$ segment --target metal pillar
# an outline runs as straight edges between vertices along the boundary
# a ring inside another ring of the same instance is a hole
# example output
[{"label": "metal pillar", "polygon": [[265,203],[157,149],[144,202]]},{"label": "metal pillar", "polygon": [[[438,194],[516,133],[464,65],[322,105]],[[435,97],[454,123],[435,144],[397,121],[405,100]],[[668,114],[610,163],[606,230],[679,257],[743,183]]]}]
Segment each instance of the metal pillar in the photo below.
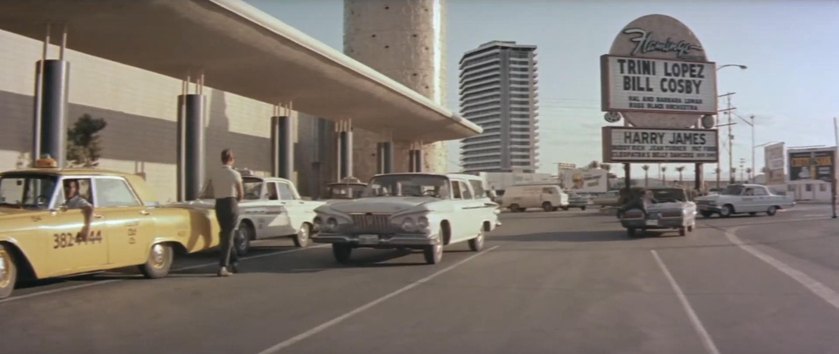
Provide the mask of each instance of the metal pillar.
[{"label": "metal pillar", "polygon": [[177,141],[178,153],[177,165],[178,185],[178,201],[195,200],[199,198],[202,186],[205,180],[205,133],[204,126],[205,96],[201,94],[184,94],[178,96],[178,137]]},{"label": "metal pillar", "polygon": [[271,153],[272,169],[273,176],[289,179],[292,179],[294,148],[292,134],[292,127],[291,118],[287,116],[273,116],[271,119],[271,137],[272,149]]},{"label": "metal pillar", "polygon": [[696,163],[695,166],[695,183],[694,188],[696,192],[697,193],[701,193],[704,185],[704,181],[703,172],[704,168],[702,163]]},{"label": "metal pillar", "polygon": [[409,152],[409,172],[421,172],[423,171],[422,167],[423,163],[422,158],[422,151],[417,147],[413,147]]},{"label": "metal pillar", "polygon": [[392,142],[381,142],[377,144],[377,173],[393,173],[393,146]]},{"label": "metal pillar", "polygon": [[352,132],[351,121],[342,121],[337,124],[338,136],[338,142],[337,146],[338,154],[338,181],[348,177],[351,177],[353,172],[352,150],[353,146],[352,139]]},{"label": "metal pillar", "polygon": [[[626,190],[627,196],[629,196],[629,192],[631,187],[631,177],[630,170],[631,172],[630,164],[625,162],[624,167],[625,188]],[[608,171],[607,173],[607,181],[608,179]]]},{"label": "metal pillar", "polygon": [[47,60],[48,48],[50,41],[50,28],[48,24],[43,45],[42,59],[36,63],[35,97],[34,108],[32,158],[33,162],[45,154],[49,154],[51,158],[55,159],[59,167],[64,167],[66,160],[66,123],[69,77],[69,62],[64,60],[64,53],[67,43],[67,31],[65,26],[58,60]]}]

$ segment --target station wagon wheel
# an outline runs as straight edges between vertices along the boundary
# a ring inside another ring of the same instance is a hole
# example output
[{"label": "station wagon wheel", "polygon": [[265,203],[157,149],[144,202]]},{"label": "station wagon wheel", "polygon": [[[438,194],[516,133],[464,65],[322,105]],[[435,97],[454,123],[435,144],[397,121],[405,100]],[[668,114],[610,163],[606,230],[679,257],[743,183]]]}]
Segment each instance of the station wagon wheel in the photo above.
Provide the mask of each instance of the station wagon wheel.
[{"label": "station wagon wheel", "polygon": [[297,233],[293,240],[296,247],[304,248],[308,246],[310,241],[310,228],[309,224],[305,223],[300,227]]},{"label": "station wagon wheel", "polygon": [[424,252],[424,256],[426,263],[431,264],[437,264],[441,261],[443,254],[443,240],[440,236],[438,244],[425,246],[423,250]]},{"label": "station wagon wheel", "polygon": [[250,246],[250,241],[254,239],[255,235],[255,232],[253,228],[250,224],[246,222],[242,222],[239,228],[234,235],[234,246],[237,253],[238,257],[245,256],[249,252]]},{"label": "station wagon wheel", "polygon": [[634,238],[637,236],[636,229],[634,228],[628,228],[627,231],[627,236],[630,238]]},{"label": "station wagon wheel", "polygon": [[480,228],[479,234],[474,238],[469,240],[469,246],[472,251],[477,252],[481,251],[483,249],[485,238],[485,229],[482,224]]},{"label": "station wagon wheel", "polygon": [[553,211],[555,210],[551,203],[549,202],[544,202],[542,205],[543,210],[547,212]]},{"label": "station wagon wheel", "polygon": [[725,218],[730,217],[733,213],[733,209],[731,205],[727,204],[725,205],[723,205],[720,210],[720,216]]},{"label": "station wagon wheel", "polygon": [[152,246],[150,252],[149,257],[145,264],[139,266],[140,270],[146,278],[154,279],[164,277],[168,274],[173,262],[173,250],[171,246],[163,243],[159,243]]},{"label": "station wagon wheel", "polygon": [[768,216],[774,216],[776,213],[778,208],[774,206],[770,206],[767,210],[766,212]]},{"label": "station wagon wheel", "polygon": [[701,215],[705,218],[710,218],[713,214],[712,212],[708,211],[700,211]]},{"label": "station wagon wheel", "polygon": [[2,246],[0,246],[0,299],[10,296],[15,286],[17,275],[17,268],[11,253]]},{"label": "station wagon wheel", "polygon": [[352,246],[348,244],[333,243],[332,245],[333,255],[337,262],[343,264],[347,264],[350,259],[352,251]]},{"label": "station wagon wheel", "polygon": [[518,204],[511,204],[509,207],[510,211],[515,212],[519,212],[520,210],[520,209]]}]

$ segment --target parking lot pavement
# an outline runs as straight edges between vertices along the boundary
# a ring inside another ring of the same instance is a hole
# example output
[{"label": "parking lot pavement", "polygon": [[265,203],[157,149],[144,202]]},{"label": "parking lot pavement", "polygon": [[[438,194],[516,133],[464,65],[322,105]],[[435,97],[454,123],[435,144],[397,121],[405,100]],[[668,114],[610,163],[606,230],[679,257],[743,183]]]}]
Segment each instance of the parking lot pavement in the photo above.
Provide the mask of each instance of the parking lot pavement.
[{"label": "parking lot pavement", "polygon": [[[351,265],[336,265],[329,247],[292,248],[289,240],[258,241],[251,257],[242,263],[242,273],[229,278],[215,278],[215,253],[179,257],[174,274],[162,280],[145,280],[131,274],[112,272],[35,284],[17,290],[14,297],[1,304],[4,350],[11,352],[148,352],[151,342],[159,353],[258,352],[324,353],[337,352],[541,353],[546,352],[708,353],[747,352],[773,353],[828,352],[839,346],[834,330],[839,324],[839,311],[829,301],[839,286],[833,220],[826,217],[824,206],[766,216],[699,219],[698,230],[684,238],[668,231],[629,240],[613,216],[587,211],[504,213],[502,227],[489,235],[486,251],[476,254],[463,244],[448,246],[441,265],[425,265],[421,253],[366,249],[354,253]],[[744,244],[783,264],[788,273],[743,248]],[[803,274],[824,288],[809,287],[791,274]]]}]

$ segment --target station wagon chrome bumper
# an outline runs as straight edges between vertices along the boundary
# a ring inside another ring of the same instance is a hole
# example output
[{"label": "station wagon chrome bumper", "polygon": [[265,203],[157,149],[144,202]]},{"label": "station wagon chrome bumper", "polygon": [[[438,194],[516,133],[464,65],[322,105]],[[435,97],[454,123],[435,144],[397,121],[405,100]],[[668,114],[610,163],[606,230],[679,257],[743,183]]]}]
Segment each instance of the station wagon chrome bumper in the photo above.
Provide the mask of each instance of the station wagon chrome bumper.
[{"label": "station wagon chrome bumper", "polygon": [[320,233],[312,236],[312,240],[316,243],[326,243],[349,244],[361,247],[381,247],[422,246],[435,245],[439,243],[440,239],[433,234],[328,234]]}]

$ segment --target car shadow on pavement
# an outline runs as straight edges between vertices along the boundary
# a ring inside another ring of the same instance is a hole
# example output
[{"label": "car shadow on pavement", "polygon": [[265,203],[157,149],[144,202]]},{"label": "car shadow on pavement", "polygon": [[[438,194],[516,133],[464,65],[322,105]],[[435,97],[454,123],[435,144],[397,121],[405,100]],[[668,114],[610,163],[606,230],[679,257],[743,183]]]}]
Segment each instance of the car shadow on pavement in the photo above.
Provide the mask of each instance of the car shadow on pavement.
[{"label": "car shadow on pavement", "polygon": [[538,233],[515,235],[505,235],[493,236],[489,239],[493,241],[538,242],[592,242],[625,241],[631,241],[643,238],[666,237],[680,237],[677,230],[652,230],[637,234],[632,238],[628,237],[626,231],[585,231],[563,232]]}]

